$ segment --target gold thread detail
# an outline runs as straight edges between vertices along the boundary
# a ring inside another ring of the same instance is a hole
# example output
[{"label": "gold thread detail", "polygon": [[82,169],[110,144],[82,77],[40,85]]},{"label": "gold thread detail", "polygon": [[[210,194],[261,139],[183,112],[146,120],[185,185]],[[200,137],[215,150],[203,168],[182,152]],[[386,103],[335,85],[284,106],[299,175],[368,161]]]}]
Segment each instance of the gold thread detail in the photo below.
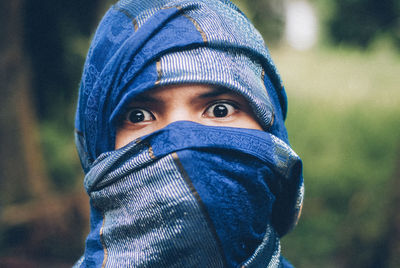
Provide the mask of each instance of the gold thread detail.
[{"label": "gold thread detail", "polygon": [[103,262],[101,267],[104,268],[106,264],[108,257],[108,253],[104,240],[103,234],[105,222],[105,216],[103,212],[103,221],[102,226],[100,230],[100,240],[104,250],[104,257]]},{"label": "gold thread detail", "polygon": [[205,33],[201,27],[196,20],[195,20],[190,16],[186,14],[183,14],[183,16],[184,16],[190,20],[194,25],[195,27],[200,33],[205,44],[206,43],[209,41],[207,41],[207,37]]},{"label": "gold thread detail", "polygon": [[126,15],[129,19],[131,19],[132,22],[134,26],[134,31],[136,32],[138,29],[138,23],[136,19],[137,18],[135,18],[126,10],[121,8],[117,8],[115,9],[121,12]]},{"label": "gold thread detail", "polygon": [[[268,96],[269,99],[269,95],[266,87],[264,82],[265,76],[265,71],[263,68],[261,72],[262,85],[264,88]],[[274,123],[275,117],[274,111],[272,111],[271,117],[271,121],[269,125],[267,127],[268,130]]]},{"label": "gold thread detail", "polygon": [[208,225],[208,227],[212,234],[218,247],[222,262],[224,263],[223,267],[227,267],[226,260],[223,249],[222,244],[218,236],[214,225],[201,198],[199,194],[195,188],[189,176],[179,158],[178,154],[174,151],[171,155],[176,167],[177,167],[178,171],[185,182],[191,193],[195,199],[199,207],[202,212],[204,218]]},{"label": "gold thread detail", "polygon": [[133,22],[135,33],[137,31],[139,27],[138,24],[137,20],[134,18],[132,20],[132,24]]},{"label": "gold thread detail", "polygon": [[269,126],[267,127],[271,127],[274,123],[275,119],[275,114],[273,111],[271,117],[271,122]]},{"label": "gold thread detail", "polygon": [[161,60],[157,60],[156,65],[157,75],[157,79],[155,83],[155,85],[159,85],[161,80],[162,74],[161,64]]},{"label": "gold thread detail", "polygon": [[154,156],[154,152],[151,146],[152,145],[149,145],[149,149],[148,149],[150,157],[152,157],[150,158],[154,160],[157,159],[155,155]]},{"label": "gold thread detail", "polygon": [[192,194],[198,202],[202,204],[201,198],[199,194],[192,183],[189,176],[180,161],[178,154],[175,152],[174,151],[171,155],[181,175],[184,179]]}]

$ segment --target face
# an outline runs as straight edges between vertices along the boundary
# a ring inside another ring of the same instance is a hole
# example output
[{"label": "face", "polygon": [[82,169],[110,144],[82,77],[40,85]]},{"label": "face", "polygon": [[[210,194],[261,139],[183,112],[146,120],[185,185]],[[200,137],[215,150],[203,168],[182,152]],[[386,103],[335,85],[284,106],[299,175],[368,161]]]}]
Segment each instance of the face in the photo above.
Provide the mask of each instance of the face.
[{"label": "face", "polygon": [[164,127],[173,122],[183,120],[196,122],[204,125],[215,126],[219,126],[236,127],[262,130],[261,126],[256,120],[246,100],[239,95],[226,89],[217,88],[206,85],[192,85],[176,85],[158,88],[149,91],[135,97],[134,101],[129,104],[127,111],[123,116],[121,121],[117,129],[115,147],[117,149],[122,147],[139,137],[151,133]]}]

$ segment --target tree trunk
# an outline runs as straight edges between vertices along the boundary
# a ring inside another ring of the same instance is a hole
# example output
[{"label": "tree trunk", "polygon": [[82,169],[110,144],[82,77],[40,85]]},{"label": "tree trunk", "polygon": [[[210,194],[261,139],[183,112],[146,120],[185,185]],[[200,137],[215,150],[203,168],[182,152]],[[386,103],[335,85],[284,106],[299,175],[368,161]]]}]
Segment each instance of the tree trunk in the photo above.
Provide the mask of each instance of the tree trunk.
[{"label": "tree trunk", "polygon": [[23,29],[22,24],[22,19],[23,1],[19,0],[1,1],[0,6],[1,13],[0,18],[1,31],[0,48],[0,81],[1,85],[0,90],[0,166],[1,202],[6,203],[20,202],[32,197],[35,198],[43,198],[48,189],[48,182],[46,174],[44,170],[38,136],[37,125],[37,121],[35,117],[35,112],[31,103],[30,92],[30,73],[28,61],[24,56],[22,46]]}]

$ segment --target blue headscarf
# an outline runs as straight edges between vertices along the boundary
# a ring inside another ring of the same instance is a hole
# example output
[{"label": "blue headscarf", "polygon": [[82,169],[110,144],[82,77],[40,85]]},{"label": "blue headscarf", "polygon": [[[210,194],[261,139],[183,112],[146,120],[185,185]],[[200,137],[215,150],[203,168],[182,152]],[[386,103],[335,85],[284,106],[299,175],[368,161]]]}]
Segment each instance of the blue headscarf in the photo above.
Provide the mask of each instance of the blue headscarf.
[{"label": "blue headscarf", "polygon": [[[269,211],[255,224],[263,228],[255,242],[240,245],[244,248],[233,251],[225,243],[241,241],[245,235],[228,233],[224,228],[224,220],[238,221],[237,216],[227,215],[222,221],[213,209],[213,204],[226,203],[227,196],[213,197],[199,207],[210,226],[215,237],[225,266],[262,264],[252,259],[260,256],[271,259],[264,263],[280,265],[279,243],[272,243],[269,250],[267,245],[289,231],[297,222],[303,197],[303,182],[301,172],[301,161],[290,148],[284,123],[287,107],[285,92],[278,73],[260,34],[240,10],[228,0],[121,0],[108,11],[101,22],[93,39],[85,64],[80,88],[76,119],[76,143],[83,167],[86,173],[85,186],[91,198],[91,232],[88,237],[83,262],[97,264],[103,262],[107,253],[107,238],[110,247],[117,238],[112,236],[103,236],[108,210],[103,207],[105,197],[110,199],[111,192],[98,194],[110,180],[115,182],[117,172],[129,159],[137,166],[144,144],[146,148],[149,162],[172,155],[173,162],[193,195],[206,199],[210,196],[210,189],[204,186],[204,180],[190,161],[195,158],[207,148],[216,148],[221,151],[232,150],[238,153],[239,162],[246,162],[244,154],[258,159],[259,165],[248,162],[246,168],[252,167],[263,172],[265,194],[268,198],[252,199],[251,190],[242,195],[238,203],[232,202],[231,206],[239,206],[248,199]],[[188,122],[175,123],[165,129],[136,141],[120,150],[114,151],[117,122],[126,107],[138,94],[156,87],[187,83],[195,83],[221,86],[242,95],[249,103],[264,131],[206,127]],[[207,138],[202,139],[192,135],[193,132],[221,133],[213,135],[213,143]],[[229,160],[228,154],[215,161],[230,166],[234,159]],[[230,145],[222,141],[230,133],[235,142]],[[192,144],[179,144],[189,136],[193,137]],[[203,148],[190,155],[184,151],[190,148]],[[243,224],[251,225],[256,213],[251,220],[244,220]],[[173,154],[182,150],[180,157]],[[244,187],[259,187],[255,184]],[[252,195],[263,195],[256,191]],[[168,146],[172,139],[180,140],[173,142]],[[247,215],[239,215],[240,220]],[[214,150],[215,156],[220,153]]]}]

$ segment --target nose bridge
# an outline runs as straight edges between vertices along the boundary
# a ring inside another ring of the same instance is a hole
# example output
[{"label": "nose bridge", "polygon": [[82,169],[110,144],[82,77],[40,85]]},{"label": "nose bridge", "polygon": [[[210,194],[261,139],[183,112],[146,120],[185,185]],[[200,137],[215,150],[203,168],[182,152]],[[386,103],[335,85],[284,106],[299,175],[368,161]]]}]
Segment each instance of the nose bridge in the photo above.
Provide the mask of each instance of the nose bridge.
[{"label": "nose bridge", "polygon": [[166,119],[168,121],[167,124],[178,121],[190,121],[199,122],[198,118],[195,114],[192,107],[188,104],[183,102],[178,102],[180,103],[173,104],[171,105],[171,109],[168,111]]},{"label": "nose bridge", "polygon": [[162,89],[157,92],[157,98],[162,100],[163,106],[162,113],[159,118],[162,118],[162,125],[165,126],[173,122],[180,121],[191,121],[201,123],[203,106],[201,101],[199,101],[199,94],[203,92],[208,92],[209,88],[204,86],[182,85],[180,86],[172,86],[166,87]]}]

